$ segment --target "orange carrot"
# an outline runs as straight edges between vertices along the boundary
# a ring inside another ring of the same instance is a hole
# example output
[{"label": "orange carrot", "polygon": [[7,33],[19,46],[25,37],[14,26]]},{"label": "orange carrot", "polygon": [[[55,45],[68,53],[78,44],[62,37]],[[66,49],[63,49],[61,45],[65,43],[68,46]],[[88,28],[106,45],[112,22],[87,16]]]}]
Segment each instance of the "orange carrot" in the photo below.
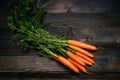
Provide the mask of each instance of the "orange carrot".
[{"label": "orange carrot", "polygon": [[65,58],[61,56],[57,57],[53,56],[52,58],[66,66],[72,70],[76,73],[79,73],[79,69],[75,66],[69,61]]},{"label": "orange carrot", "polygon": [[93,60],[87,56],[79,52],[75,52],[77,55],[85,59],[93,64],[95,64],[94,60]]},{"label": "orange carrot", "polygon": [[86,67],[84,67],[73,60],[69,58],[68,57],[68,61],[69,61],[78,68],[82,71],[82,72],[87,73],[87,70],[84,68]]},{"label": "orange carrot", "polygon": [[90,62],[82,58],[77,55],[75,56],[78,58],[83,62],[88,65],[92,66],[93,64]]},{"label": "orange carrot", "polygon": [[77,58],[74,53],[73,53],[69,51],[67,51],[66,54],[67,56],[81,65],[85,66],[85,63],[84,63]]},{"label": "orange carrot", "polygon": [[98,49],[94,46],[83,42],[81,42],[74,40],[68,40],[68,44],[76,46],[82,48],[90,50],[96,50]]},{"label": "orange carrot", "polygon": [[59,62],[60,62],[59,58],[55,56],[52,56],[53,59]]},{"label": "orange carrot", "polygon": [[79,52],[84,54],[85,55],[90,57],[94,57],[94,55],[81,48],[77,47],[78,46],[69,45],[69,47]]}]

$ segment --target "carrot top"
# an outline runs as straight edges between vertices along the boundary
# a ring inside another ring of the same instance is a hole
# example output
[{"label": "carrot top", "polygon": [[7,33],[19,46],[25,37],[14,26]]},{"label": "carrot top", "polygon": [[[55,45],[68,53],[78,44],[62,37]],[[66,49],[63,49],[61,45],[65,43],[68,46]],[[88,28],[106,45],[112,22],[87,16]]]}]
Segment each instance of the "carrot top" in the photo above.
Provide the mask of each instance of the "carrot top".
[{"label": "carrot top", "polygon": [[12,16],[11,14],[8,18],[8,24],[10,28],[14,33],[15,31],[14,39],[18,40],[20,44],[21,48],[23,48],[25,50],[29,50],[33,49],[38,51],[38,54],[44,56],[55,59],[56,61],[60,61],[63,64],[68,67],[75,72],[78,73],[79,71],[71,62],[66,59],[67,58],[69,58],[84,66],[85,66],[85,63],[84,63],[75,57],[75,54],[71,52],[74,51],[81,52],[83,54],[89,57],[94,57],[94,55],[83,49],[96,50],[97,48],[95,46],[83,43],[84,42],[79,42],[75,40],[67,40],[66,37],[60,36],[51,35],[45,28],[45,23],[43,22],[43,18],[46,13],[40,6],[38,8],[37,4],[33,5],[31,1],[32,0],[19,0],[18,4],[11,12]]}]

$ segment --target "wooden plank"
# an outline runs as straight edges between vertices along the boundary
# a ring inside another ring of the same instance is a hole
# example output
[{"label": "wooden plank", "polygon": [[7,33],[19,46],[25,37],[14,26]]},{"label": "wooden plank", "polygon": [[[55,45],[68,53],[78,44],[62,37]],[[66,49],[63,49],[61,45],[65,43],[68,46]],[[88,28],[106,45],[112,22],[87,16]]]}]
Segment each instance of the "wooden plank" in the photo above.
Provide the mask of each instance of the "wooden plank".
[{"label": "wooden plank", "polygon": [[[39,76],[39,74],[37,76],[39,77],[25,77],[25,76],[23,77],[23,76],[20,76],[20,77],[2,77],[2,78],[0,78],[1,80],[68,80],[69,79],[69,80],[80,80],[81,78],[82,80],[114,80],[115,79],[115,80],[119,80],[120,78],[119,77],[111,77],[111,78],[107,76],[105,77],[105,76],[101,78],[100,77],[93,77],[93,78],[87,76],[85,77],[86,76],[82,77],[79,75],[80,76],[66,75],[66,77],[61,77],[57,75],[53,75],[56,76],[56,78],[55,77],[54,78],[52,76],[51,77],[48,77],[44,75],[41,75],[44,76],[44,78]],[[61,76],[65,76],[65,75],[61,75]],[[112,75],[113,76],[114,74]],[[91,76],[93,76],[91,75]],[[59,74],[60,75],[60,74]],[[57,76],[58,76],[58,77]]]},{"label": "wooden plank", "polygon": [[[42,78],[62,78],[71,78],[80,79],[78,78],[87,79],[105,79],[120,79],[120,75],[119,77],[120,71],[120,60],[119,56],[116,56],[120,53],[114,53],[114,55],[108,57],[109,53],[106,55],[104,56],[102,55],[106,53],[100,54],[101,52],[95,54],[99,54],[100,55],[96,56],[95,60],[97,64],[97,68],[96,66],[90,67],[86,67],[89,73],[90,74],[85,74],[81,73],[77,75],[78,74],[75,74],[67,68],[64,66],[51,59],[45,58],[46,57],[30,56],[23,56],[13,57],[8,56],[8,57],[1,56],[0,59],[0,76],[3,77],[38,77],[38,76]],[[58,76],[59,75],[61,76]]]},{"label": "wooden plank", "polygon": [[[89,13],[91,14],[84,13],[86,14],[80,13],[71,13],[67,14],[63,13],[64,14],[49,14],[45,16],[45,22],[49,23],[47,22],[51,23],[49,22],[62,22],[60,23],[65,22],[73,22],[71,21],[76,22],[84,22],[83,25],[87,20],[87,22],[90,21],[89,24],[92,22],[100,23],[101,22],[105,21],[104,23],[109,24],[115,23],[119,24],[119,22],[120,18],[119,20],[120,16],[118,12],[117,14],[111,13]],[[105,22],[109,22],[108,21],[112,23],[107,23]],[[101,21],[99,22],[97,21]]]},{"label": "wooden plank", "polygon": [[[86,1],[78,0],[73,0],[75,1],[71,0],[40,0],[40,5],[44,5],[43,6],[45,5],[45,7],[49,14],[50,13],[54,13],[52,14],[57,13],[65,13],[65,14],[69,12],[72,13],[86,13],[84,14],[88,13],[86,14],[90,13],[88,14],[93,13],[91,14],[96,13],[107,13],[109,14],[114,13],[111,15],[115,14],[119,14],[120,11],[119,7],[120,7],[119,3],[120,5],[120,1],[108,0],[110,1],[104,0],[101,1],[97,0],[91,0],[93,1],[85,0]],[[16,4],[17,6],[17,1],[15,0],[1,0],[0,3],[1,3],[0,8],[1,13],[0,14],[0,22],[5,22],[7,21],[7,17],[10,13],[10,9],[12,9]],[[59,8],[60,7],[62,8]]]},{"label": "wooden plank", "polygon": [[[119,24],[120,26],[120,16],[118,15],[109,16],[108,14],[55,14],[51,15],[53,14],[47,14],[45,18],[45,22],[47,26],[46,26],[48,30],[51,34],[56,35],[64,34],[68,36],[68,38],[81,40],[85,41],[94,42],[104,42],[111,43],[113,42],[119,44],[120,42],[120,32],[119,34],[120,29]],[[9,28],[8,30],[8,25],[5,23],[1,23],[0,32],[1,35],[0,39],[5,40],[5,39],[9,39],[11,38],[13,34],[10,30]]]},{"label": "wooden plank", "polygon": [[70,0],[71,4],[70,2],[71,12],[80,13],[104,13],[115,12],[119,12],[120,11],[119,7],[120,7],[119,3],[120,5],[120,1],[108,0],[83,0],[85,1],[81,0],[73,0],[75,1],[71,0]]},{"label": "wooden plank", "polygon": [[[112,12],[115,13],[120,12],[120,8],[119,10],[120,4],[119,6],[120,2],[120,1],[108,0],[110,1],[106,0],[101,0],[103,1],[95,0],[90,0],[92,1],[87,0],[83,1],[84,0],[73,0],[75,1],[71,0],[40,0],[39,4],[43,6],[41,7],[45,7],[43,8],[46,9],[48,13],[108,13]],[[17,5],[17,1],[15,0],[1,0],[0,3],[1,3],[0,8],[1,14],[3,15],[7,15],[10,13],[8,12],[13,6]],[[7,19],[3,16],[0,16],[1,19],[5,20]]]},{"label": "wooden plank", "polygon": [[[89,43],[93,44],[103,49],[120,49],[120,32],[119,34],[120,29],[119,24],[120,26],[120,16],[118,15],[99,14],[57,14],[51,15],[53,14],[49,14],[45,16],[45,21],[47,25],[47,29],[51,34],[56,35],[64,34],[68,36],[66,37],[69,39],[75,39]],[[10,30],[8,25],[4,22],[5,23],[0,23],[1,27],[0,25],[0,50],[1,56],[19,56],[26,55],[20,48],[17,41],[12,41],[11,39],[13,35],[13,34]],[[32,54],[36,54],[36,52],[29,52]],[[112,46],[109,46],[110,45]]]},{"label": "wooden plank", "polygon": [[[50,59],[44,57],[32,56],[20,56],[12,57],[14,56],[9,56],[3,57],[5,56],[0,56],[0,71],[3,72],[8,71],[6,72],[11,71],[24,72],[25,70],[25,72],[29,71],[33,71],[48,72],[59,72],[57,71],[61,72],[68,71],[70,70],[66,70],[65,67],[64,67],[60,65],[54,61]],[[96,68],[92,67],[87,67],[88,69],[88,71],[93,72],[99,72],[97,73],[102,72],[120,72],[120,58],[119,60],[120,54],[119,56],[120,50],[101,50],[100,52],[100,50],[92,53],[96,54],[94,55],[96,56],[95,59],[97,66]]]},{"label": "wooden plank", "polygon": [[[71,80],[75,79],[76,80],[80,80],[76,78],[58,78],[60,79],[56,78],[25,78],[21,77],[23,78],[0,78],[0,80],[69,80],[67,79]],[[94,79],[90,78],[92,79],[81,79],[84,80],[102,80],[100,79]],[[104,80],[111,80],[109,79],[101,79]]]},{"label": "wooden plank", "polygon": [[[106,0],[94,0],[88,1],[90,0],[83,0],[85,1],[81,0],[44,0],[47,1],[43,4],[42,5],[42,7],[46,10],[47,10],[48,13],[72,13],[70,12],[77,13],[104,13],[109,12],[107,13],[112,12],[118,12],[120,11],[119,6],[120,8],[119,3],[120,3],[119,1],[109,0],[110,1]],[[40,1],[42,2],[42,0]]]},{"label": "wooden plank", "polygon": [[9,57],[8,55],[8,57],[0,56],[0,72],[8,72],[12,71],[15,72],[13,71],[18,72],[32,72],[36,71],[45,72],[54,71],[52,72],[57,71],[65,71],[65,68],[61,66],[60,68],[60,65],[56,64],[56,62],[51,60],[47,58],[35,56],[20,56],[12,57],[14,56]]}]

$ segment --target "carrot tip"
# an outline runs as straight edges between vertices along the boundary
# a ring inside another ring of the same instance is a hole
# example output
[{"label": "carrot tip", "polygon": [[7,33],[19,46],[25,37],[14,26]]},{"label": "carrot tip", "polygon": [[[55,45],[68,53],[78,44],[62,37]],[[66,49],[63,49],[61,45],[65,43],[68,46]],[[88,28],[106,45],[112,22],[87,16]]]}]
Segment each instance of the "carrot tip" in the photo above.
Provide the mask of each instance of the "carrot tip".
[{"label": "carrot tip", "polygon": [[96,50],[99,50],[99,48],[96,48]]}]

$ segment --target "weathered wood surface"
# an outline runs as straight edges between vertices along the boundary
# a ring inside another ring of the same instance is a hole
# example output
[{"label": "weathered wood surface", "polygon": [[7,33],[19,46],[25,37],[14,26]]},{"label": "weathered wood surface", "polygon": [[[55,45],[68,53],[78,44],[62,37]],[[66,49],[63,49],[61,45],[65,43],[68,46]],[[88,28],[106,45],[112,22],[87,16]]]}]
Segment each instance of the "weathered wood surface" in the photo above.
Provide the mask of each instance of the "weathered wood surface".
[{"label": "weathered wood surface", "polygon": [[[68,39],[75,39],[89,43],[94,44],[98,47],[106,49],[120,49],[120,16],[118,15],[99,14],[65,14],[64,14],[48,14],[47,16],[46,14],[45,20],[47,27],[48,30],[51,34],[56,35],[63,34],[67,35]],[[11,38],[13,34],[10,30],[7,24],[8,23],[2,22],[0,28],[0,41],[1,39],[0,48],[1,56],[10,55],[26,55],[20,48],[17,42],[18,41],[12,41]],[[34,51],[31,51],[30,54],[35,53]],[[9,51],[9,55],[8,53]]]},{"label": "weathered wood surface", "polygon": [[[101,1],[95,0],[84,0],[86,1],[78,0],[65,0],[68,3],[63,4],[64,0],[40,0],[43,4],[39,4],[45,6],[42,6],[50,12],[46,15],[44,20],[46,24],[46,27],[51,34],[56,35],[63,34],[67,35],[68,40],[69,39],[75,39],[89,43],[93,44],[100,48],[101,49],[95,52],[91,52],[96,56],[94,60],[96,61],[97,66],[91,67],[87,67],[89,74],[85,74],[81,73],[77,75],[72,73],[72,71],[71,71],[62,65],[50,59],[43,57],[39,57],[37,56],[37,52],[33,50],[28,51],[30,52],[25,52],[20,49],[20,47],[17,41],[10,40],[13,34],[10,30],[8,25],[7,24],[7,17],[9,14],[10,9],[15,5],[17,1],[15,0],[1,0],[2,4],[0,6],[0,76],[0,80],[53,80],[58,80],[58,78],[61,80],[67,80],[65,79],[74,80],[72,79],[79,80],[79,79],[86,80],[96,80],[100,79],[105,80],[111,80],[116,79],[114,80],[120,79],[120,16],[119,1],[109,0],[99,0]],[[60,10],[56,11],[58,7],[57,2],[61,3],[62,8],[61,6]],[[52,3],[56,4],[54,7],[48,8]],[[12,78],[12,77],[16,77],[17,78]]]},{"label": "weathered wood surface", "polygon": [[[83,18],[84,22],[86,20],[89,23],[86,24],[82,22],[75,22],[74,20],[75,18],[79,20],[81,20],[77,17],[71,18],[69,17],[71,20],[71,22],[68,18],[68,21],[65,22],[63,18],[64,25],[61,21],[59,24],[59,19],[58,21],[54,20],[55,18],[49,19],[50,15],[48,15],[48,19],[46,16],[46,19],[47,27],[51,34],[56,34],[63,33],[67,35],[68,37],[69,38],[81,40],[86,42],[94,44],[102,49],[100,50],[92,53],[96,55],[95,60],[97,64],[97,67],[87,67],[88,70],[90,74],[85,75],[81,73],[79,74],[81,75],[74,75],[70,70],[56,62],[47,58],[43,57],[38,57],[36,56],[37,52],[35,51],[31,51],[28,53],[23,52],[20,48],[16,41],[11,41],[12,34],[13,33],[9,34],[10,30],[4,27],[2,28],[1,26],[1,31],[0,33],[2,34],[0,46],[0,56],[1,54],[0,61],[0,76],[4,77],[7,76],[7,77],[14,76],[12,77],[19,76],[29,76],[27,77],[34,76],[38,76],[42,78],[45,77],[52,78],[56,75],[61,75],[61,77],[70,78],[75,77],[75,79],[83,78],[99,79],[97,78],[104,79],[111,79],[109,78],[115,79],[120,78],[119,76],[120,74],[120,50],[120,45],[119,41],[120,37],[119,30],[119,22],[115,22],[116,18],[112,21],[107,19],[105,20],[101,19],[97,21],[94,20],[93,23],[92,20],[97,18],[87,18]],[[92,23],[92,24],[96,24],[96,26],[89,26],[90,24],[89,22],[90,20]],[[101,22],[104,24],[98,24],[95,22]],[[92,33],[94,34],[87,34],[87,32],[94,32]],[[88,27],[84,29],[85,28],[81,25],[85,25]],[[64,15],[58,15],[58,17],[62,16]],[[105,26],[107,24],[111,26]],[[54,33],[52,33],[52,31],[53,29],[54,31]],[[78,35],[77,33],[81,34],[83,35]],[[107,18],[112,18],[111,16]],[[88,31],[86,32],[83,31],[86,30]],[[102,25],[100,28],[99,25]],[[43,74],[45,75],[47,76],[43,76]],[[73,20],[72,22],[72,18],[74,19]],[[57,77],[53,78],[56,79]],[[70,28],[70,29],[67,28],[71,27]],[[72,75],[71,76],[71,77],[68,76]],[[61,20],[62,22],[62,19],[60,19]],[[113,26],[115,25],[116,27]],[[106,31],[107,28],[107,33]],[[60,78],[63,79],[65,78]],[[73,25],[74,23],[74,27]],[[73,35],[74,33],[74,37]]]},{"label": "weathered wood surface", "polygon": [[[46,9],[48,13],[54,13],[52,14],[57,13],[84,13],[82,14],[86,13],[88,14],[91,13],[107,13],[111,14],[111,13],[115,14],[119,14],[120,10],[120,1],[118,0],[39,0],[39,3],[38,4],[43,6],[44,9],[45,7],[45,11]],[[0,22],[3,21],[7,20],[6,19],[6,15],[9,15],[10,10],[13,6],[17,5],[18,0],[0,0]]]},{"label": "weathered wood surface", "polygon": [[[84,74],[82,73],[78,74],[74,74],[68,69],[64,66],[50,59],[44,57],[32,56],[15,56],[17,57],[11,56],[1,56],[0,59],[0,77],[4,77],[2,79],[5,77],[20,77],[24,78],[28,77],[30,78],[37,77],[44,79],[50,79],[52,78],[53,80],[57,78],[57,79],[59,78],[60,80],[69,79],[86,79],[90,80],[91,79],[95,79],[97,80],[98,78],[101,79],[110,80],[114,79],[119,80],[120,76],[120,58],[118,57],[120,52],[120,51],[116,52],[114,51],[113,50],[114,54],[111,54],[109,53],[113,51],[108,50],[104,51],[100,51],[93,54],[97,54],[96,55],[95,59],[97,66],[91,67],[87,67],[89,74]],[[35,80],[38,79],[36,78],[35,78]]]},{"label": "weathered wood surface", "polygon": [[[65,70],[64,67],[62,67],[57,64],[56,63],[56,62],[50,59],[44,57],[32,56],[15,56],[17,57],[11,56],[12,57],[8,56],[1,56],[0,59],[0,72],[11,71],[15,72],[19,71],[17,72],[22,72],[26,71],[25,72],[29,71],[33,72],[31,71],[35,72],[33,71],[46,72],[59,72],[57,73],[64,71],[66,72],[66,68]],[[111,50],[107,51],[108,50],[104,51],[99,51],[93,54],[97,55],[96,56],[94,60],[96,61],[97,66],[91,67],[87,67],[88,69],[88,73],[89,71],[94,73],[95,72],[120,72],[120,58],[118,57],[120,52],[119,50],[117,51],[112,50],[110,51]],[[112,51],[115,52],[114,54],[110,54]]]},{"label": "weathered wood surface", "polygon": [[[40,5],[42,5],[49,13],[67,13],[71,12],[76,13],[106,13],[120,11],[119,9],[120,5],[119,6],[120,2],[120,1],[116,0],[44,0],[44,3]],[[42,0],[41,1],[42,3]]]}]

